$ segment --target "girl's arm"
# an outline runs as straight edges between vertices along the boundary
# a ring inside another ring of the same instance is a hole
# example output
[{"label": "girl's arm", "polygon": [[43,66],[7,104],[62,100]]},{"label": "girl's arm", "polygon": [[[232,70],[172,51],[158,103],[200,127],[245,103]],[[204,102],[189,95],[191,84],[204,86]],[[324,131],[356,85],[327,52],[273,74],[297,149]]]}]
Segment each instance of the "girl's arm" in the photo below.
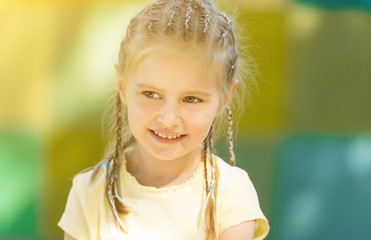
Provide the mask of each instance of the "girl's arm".
[{"label": "girl's arm", "polygon": [[64,236],[64,240],[76,240],[76,239],[67,233],[65,231]]},{"label": "girl's arm", "polygon": [[219,240],[253,240],[256,222],[255,220],[251,221],[247,221],[240,224],[232,227],[222,232],[219,236]]}]

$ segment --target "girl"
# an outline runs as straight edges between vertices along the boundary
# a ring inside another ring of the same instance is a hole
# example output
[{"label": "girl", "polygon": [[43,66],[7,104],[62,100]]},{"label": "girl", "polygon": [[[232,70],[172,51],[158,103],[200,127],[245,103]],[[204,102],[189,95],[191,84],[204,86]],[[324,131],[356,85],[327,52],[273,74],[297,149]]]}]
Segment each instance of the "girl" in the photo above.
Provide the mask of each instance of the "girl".
[{"label": "girl", "polygon": [[65,239],[143,239],[180,240],[201,239],[214,240],[263,239],[267,234],[269,229],[267,220],[260,209],[256,192],[246,172],[239,168],[231,166],[213,154],[213,136],[224,115],[228,118],[228,135],[231,164],[235,164],[232,139],[232,116],[229,104],[237,86],[236,76],[238,56],[232,22],[226,15],[218,11],[211,2],[200,0],[158,0],[145,7],[131,20],[119,52],[119,60],[116,66],[118,90],[116,100],[115,127],[115,140],[113,145],[108,148],[105,159],[92,170],[78,175],[74,179],[65,211],[58,225],[65,231]]}]

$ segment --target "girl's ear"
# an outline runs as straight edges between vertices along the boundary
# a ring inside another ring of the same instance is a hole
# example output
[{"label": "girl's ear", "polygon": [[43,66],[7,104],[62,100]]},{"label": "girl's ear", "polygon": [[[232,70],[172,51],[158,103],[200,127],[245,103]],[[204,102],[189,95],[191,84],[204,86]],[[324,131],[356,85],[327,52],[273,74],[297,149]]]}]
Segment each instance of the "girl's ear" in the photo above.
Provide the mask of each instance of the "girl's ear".
[{"label": "girl's ear", "polygon": [[225,106],[227,106],[231,100],[233,95],[234,95],[235,92],[238,84],[238,80],[233,80],[228,90],[228,93],[225,99]]},{"label": "girl's ear", "polygon": [[224,104],[223,102],[217,114],[217,116],[221,115],[223,112],[225,108],[230,102],[236,90],[238,83],[238,81],[237,80],[233,80],[227,92],[227,94],[224,98]]},{"label": "girl's ear", "polygon": [[115,64],[114,66],[116,73],[116,77],[118,92],[119,90],[121,100],[123,104],[126,104],[126,100],[125,91],[124,92],[122,81],[123,83],[123,77],[121,72],[120,72],[118,64]]}]

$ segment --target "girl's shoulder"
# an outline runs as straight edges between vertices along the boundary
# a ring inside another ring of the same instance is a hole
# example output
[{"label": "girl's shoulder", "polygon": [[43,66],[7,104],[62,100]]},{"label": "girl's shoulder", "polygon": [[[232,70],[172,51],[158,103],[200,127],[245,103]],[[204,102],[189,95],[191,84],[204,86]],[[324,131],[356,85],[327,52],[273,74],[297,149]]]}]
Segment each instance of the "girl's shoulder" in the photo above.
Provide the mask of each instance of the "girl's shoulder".
[{"label": "girl's shoulder", "polygon": [[105,189],[105,181],[106,169],[104,165],[105,161],[101,161],[103,162],[98,163],[94,168],[89,170],[89,169],[79,173],[74,177],[73,182],[73,187],[79,192],[84,194],[82,195],[89,196],[94,195],[100,192]]},{"label": "girl's shoulder", "polygon": [[243,169],[236,166],[233,166],[227,163],[220,158],[216,156],[216,172],[217,180],[216,193],[220,203],[225,205],[226,202],[233,205],[236,204],[241,204],[249,208],[253,208],[257,211],[260,212],[259,202],[256,190],[247,172]]},{"label": "girl's shoulder", "polygon": [[263,239],[268,234],[269,228],[269,224],[260,207],[258,196],[255,188],[246,171],[238,167],[230,165],[218,157],[215,157],[216,161],[216,169],[217,179],[216,194],[217,216],[219,220],[219,233],[220,233],[231,227],[247,221],[256,220],[256,226],[254,239]]},{"label": "girl's shoulder", "polygon": [[108,203],[106,194],[104,194],[105,188],[105,167],[98,164],[93,170],[86,170],[77,174],[73,179],[73,183],[68,198],[65,210],[61,219],[58,224],[63,230],[78,239],[97,239],[90,234],[94,234],[91,228],[95,228],[101,213],[107,208]]},{"label": "girl's shoulder", "polygon": [[250,182],[250,179],[247,172],[243,169],[239,167],[230,165],[230,164],[226,162],[218,156],[214,155],[214,157],[216,164],[216,173],[219,179],[219,184],[228,183],[228,185],[233,184],[237,184],[243,182]]}]

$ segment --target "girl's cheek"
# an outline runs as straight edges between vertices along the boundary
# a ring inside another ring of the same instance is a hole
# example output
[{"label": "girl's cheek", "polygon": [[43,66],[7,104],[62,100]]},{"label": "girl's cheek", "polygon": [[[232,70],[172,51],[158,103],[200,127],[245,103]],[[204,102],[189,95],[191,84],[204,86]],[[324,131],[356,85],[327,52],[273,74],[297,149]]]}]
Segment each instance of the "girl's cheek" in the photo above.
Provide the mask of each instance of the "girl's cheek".
[{"label": "girl's cheek", "polygon": [[214,119],[214,115],[215,113],[209,109],[201,109],[198,111],[191,111],[184,114],[183,115],[183,120],[188,124],[193,126],[193,128],[197,128],[201,131],[209,130],[208,129],[213,121]]},{"label": "girl's cheek", "polygon": [[139,98],[134,101],[132,105],[133,111],[134,111],[138,114],[143,115],[141,114],[145,114],[149,117],[150,116],[157,111],[160,106],[160,101],[154,100],[145,99],[141,99]]}]

